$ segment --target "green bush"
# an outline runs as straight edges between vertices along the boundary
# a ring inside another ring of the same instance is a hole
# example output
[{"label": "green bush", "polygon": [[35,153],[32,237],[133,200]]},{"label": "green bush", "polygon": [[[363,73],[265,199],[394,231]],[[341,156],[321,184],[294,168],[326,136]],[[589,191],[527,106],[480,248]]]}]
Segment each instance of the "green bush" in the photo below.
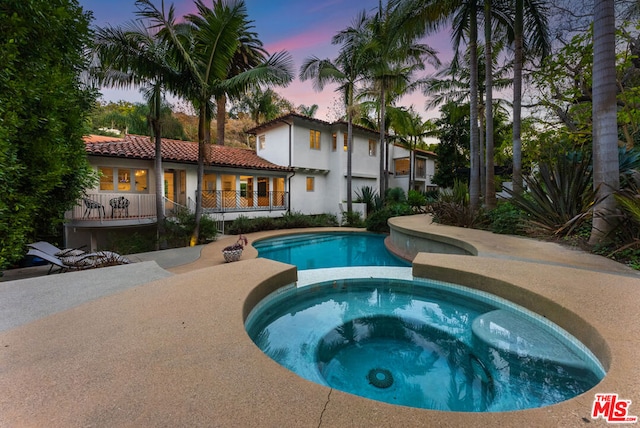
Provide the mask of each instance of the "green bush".
[{"label": "green bush", "polygon": [[372,187],[368,186],[362,186],[359,191],[357,190],[355,191],[356,197],[356,202],[365,203],[367,211],[366,210],[367,215],[375,210],[376,206],[376,199],[379,198],[376,191]]},{"label": "green bush", "polygon": [[280,218],[261,217],[250,219],[244,216],[238,217],[227,229],[226,233],[232,235],[237,235],[243,233],[250,233],[265,230],[290,229],[295,228],[322,227],[339,226],[336,215],[325,214],[315,215],[307,215],[297,212],[292,212],[285,214]]},{"label": "green bush", "polygon": [[384,232],[388,233],[390,230],[388,223],[389,218],[414,214],[413,213],[412,209],[407,203],[401,203],[397,204],[391,204],[370,214],[365,221],[365,225],[368,230],[374,232]]},{"label": "green bush", "polygon": [[412,208],[414,212],[422,212],[423,208],[427,203],[427,198],[424,193],[416,190],[411,190],[408,192],[407,201]]},{"label": "green bush", "polygon": [[342,225],[350,227],[364,227],[364,222],[361,217],[361,213],[359,212],[353,211],[350,213],[346,211],[342,213]]},{"label": "green bush", "polygon": [[[175,210],[173,217],[168,217],[165,221],[165,236],[164,238],[167,242],[168,246],[173,248],[187,246],[190,244],[191,235],[195,227],[195,213],[190,212],[187,208],[180,208]],[[199,232],[198,243],[202,244],[215,239],[218,232],[215,221],[204,214],[201,219]]]},{"label": "green bush", "polygon": [[496,208],[487,213],[489,224],[489,228],[492,232],[502,234],[521,235],[525,235],[524,223],[526,219],[526,214],[508,201],[499,201]]}]

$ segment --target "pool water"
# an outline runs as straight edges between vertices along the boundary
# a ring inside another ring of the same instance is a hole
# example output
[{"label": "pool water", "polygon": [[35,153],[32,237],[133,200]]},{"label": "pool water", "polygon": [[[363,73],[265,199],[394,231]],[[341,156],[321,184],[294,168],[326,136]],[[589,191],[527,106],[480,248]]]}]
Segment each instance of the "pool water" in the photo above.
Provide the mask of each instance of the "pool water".
[{"label": "pool water", "polygon": [[252,244],[258,252],[257,256],[295,265],[300,270],[353,266],[410,266],[410,263],[395,256],[387,250],[384,244],[384,235],[369,233],[316,233],[312,234],[296,234],[256,241]]},{"label": "pool water", "polygon": [[279,289],[260,302],[249,315],[245,324],[248,334],[261,350],[284,367],[311,381],[375,400],[412,407],[466,412],[508,411],[545,406],[566,400],[590,389],[603,378],[604,369],[586,347],[559,327],[525,309],[492,295],[456,285],[421,279],[371,278],[336,279],[302,286],[293,285]]}]

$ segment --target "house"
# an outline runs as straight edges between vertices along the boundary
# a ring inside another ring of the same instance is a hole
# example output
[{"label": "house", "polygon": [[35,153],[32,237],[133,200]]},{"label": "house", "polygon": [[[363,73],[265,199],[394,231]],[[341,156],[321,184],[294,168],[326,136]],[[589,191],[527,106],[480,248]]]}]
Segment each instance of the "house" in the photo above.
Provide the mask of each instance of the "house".
[{"label": "house", "polygon": [[[290,179],[291,209],[307,214],[324,213],[333,213],[339,217],[344,210],[347,197],[346,173],[347,169],[347,122],[341,121],[332,123],[291,112],[287,115],[262,124],[247,132],[256,136],[256,152],[260,157],[277,164],[290,166],[295,174]],[[435,172],[435,153],[422,150],[410,150],[400,145],[389,144],[389,187],[400,187],[407,192],[409,188],[409,171],[411,171],[412,188],[423,192],[437,188],[430,182]],[[379,190],[380,160],[379,133],[364,127],[353,125],[352,176],[352,196],[354,200],[362,187],[367,186]],[[362,212],[364,218],[364,205],[356,205],[354,209]]]},{"label": "house", "polygon": [[[291,113],[255,127],[247,132],[256,136],[256,152],[258,156],[274,163],[290,167],[294,174],[288,179],[291,198],[290,210],[306,214],[329,213],[334,214],[340,219],[342,212],[346,211],[347,191],[347,122],[341,121],[331,123],[295,113]],[[364,185],[375,189],[379,189],[379,169],[380,165],[379,134],[375,131],[359,126],[353,125],[352,177],[353,200]],[[364,217],[364,204],[355,204],[354,210],[361,212]]]},{"label": "house", "polygon": [[[256,136],[256,150],[214,145],[208,146],[202,185],[203,212],[218,221],[220,230],[226,222],[240,217],[279,217],[290,211],[306,214],[330,213],[341,219],[342,212],[346,211],[347,189],[347,123],[342,121],[332,123],[294,113],[283,116],[255,127],[247,132]],[[148,136],[127,135],[122,138],[91,135],[84,139],[89,162],[99,175],[99,182],[95,188],[86,190],[86,194],[66,216],[64,231],[66,247],[108,248],[114,234],[154,233],[156,227],[155,142]],[[169,214],[180,206],[194,211],[196,198],[198,143],[162,138],[163,179],[162,188],[165,212]],[[379,190],[380,149],[377,131],[353,125],[352,196],[354,200],[364,186]],[[390,185],[408,189],[408,166],[410,161],[413,189],[429,190],[434,169],[433,153],[415,150],[412,156],[406,148],[390,145],[389,157],[392,162]],[[354,203],[353,209],[365,216],[365,204]]]},{"label": "house", "polygon": [[[70,211],[66,213],[64,232],[66,246],[71,247],[87,246],[92,249],[109,247],[109,241],[115,233],[122,234],[144,233],[154,231],[156,226],[155,145],[149,136],[127,135],[123,138],[92,136],[85,137],[85,145],[89,162],[99,175],[99,182],[95,188],[86,190],[84,198]],[[203,179],[203,212],[221,222],[233,220],[242,214],[249,217],[264,216],[278,217],[287,212],[289,208],[288,178],[293,172],[291,168],[275,164],[257,156],[255,150],[211,145],[207,154]],[[168,213],[180,206],[193,210],[196,198],[198,143],[176,140],[162,139],[164,212]]]},{"label": "house", "polygon": [[435,173],[435,160],[437,156],[434,152],[418,149],[410,150],[404,146],[397,144],[390,145],[390,164],[389,168],[391,173],[389,183],[389,187],[400,187],[407,193],[410,188],[424,193],[430,191],[437,190],[437,186],[432,183],[432,179]]}]

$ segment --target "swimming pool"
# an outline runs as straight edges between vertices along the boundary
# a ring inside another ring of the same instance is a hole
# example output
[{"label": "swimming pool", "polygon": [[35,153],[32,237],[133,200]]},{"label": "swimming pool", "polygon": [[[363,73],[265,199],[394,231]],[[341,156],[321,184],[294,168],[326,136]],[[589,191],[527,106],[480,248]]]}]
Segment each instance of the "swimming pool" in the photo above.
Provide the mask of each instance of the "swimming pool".
[{"label": "swimming pool", "polygon": [[367,271],[374,277],[341,279],[282,288],[262,300],[247,317],[245,326],[249,335],[262,351],[280,364],[308,380],[376,400],[406,406],[450,411],[481,412],[509,411],[545,406],[569,399],[596,385],[604,376],[604,369],[587,348],[559,327],[525,309],[492,295],[453,284],[412,278],[405,269],[396,270],[387,279],[379,276],[380,270],[357,268]]},{"label": "swimming pool", "polygon": [[385,235],[370,233],[307,233],[288,235],[256,241],[252,244],[258,252],[258,256],[294,265],[300,270],[355,266],[412,266],[409,262],[395,256],[387,250],[384,244]]}]

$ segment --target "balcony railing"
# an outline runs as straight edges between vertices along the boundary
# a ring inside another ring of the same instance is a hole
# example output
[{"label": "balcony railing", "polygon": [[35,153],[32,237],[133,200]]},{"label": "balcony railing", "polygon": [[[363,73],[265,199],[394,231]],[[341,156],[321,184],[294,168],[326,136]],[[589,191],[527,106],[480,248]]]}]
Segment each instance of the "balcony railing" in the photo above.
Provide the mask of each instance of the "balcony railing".
[{"label": "balcony railing", "polygon": [[202,207],[205,211],[214,213],[248,211],[261,211],[286,210],[288,206],[288,201],[287,192],[257,192],[235,191],[227,191],[220,190],[216,191],[203,191]]},{"label": "balcony railing", "polygon": [[69,221],[98,221],[105,223],[126,220],[138,220],[145,219],[147,222],[156,219],[155,194],[108,193],[90,193],[79,200],[74,208],[66,213],[66,219]]}]

